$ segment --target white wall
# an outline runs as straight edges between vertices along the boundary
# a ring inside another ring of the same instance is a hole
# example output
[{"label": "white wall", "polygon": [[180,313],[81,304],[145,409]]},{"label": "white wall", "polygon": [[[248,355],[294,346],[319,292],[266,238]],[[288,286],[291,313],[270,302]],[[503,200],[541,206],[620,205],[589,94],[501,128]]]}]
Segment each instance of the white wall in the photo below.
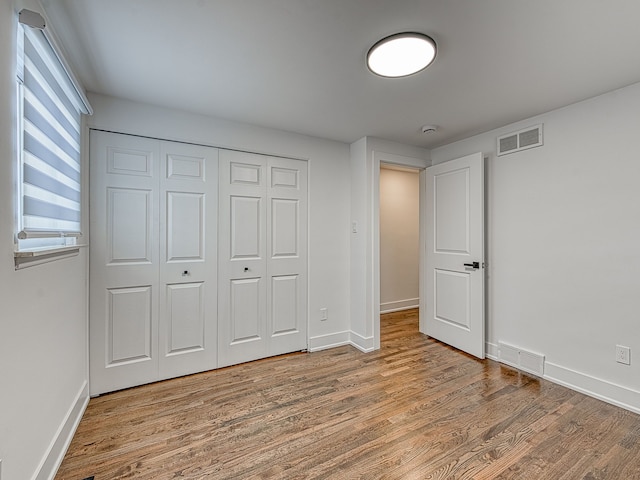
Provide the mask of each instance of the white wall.
[{"label": "white wall", "polygon": [[351,221],[350,258],[350,328],[352,337],[361,350],[371,350],[373,345],[373,328],[367,329],[369,318],[371,314],[368,310],[369,304],[373,301],[370,297],[373,288],[372,284],[368,284],[368,258],[371,253],[369,240],[372,235],[367,203],[369,192],[368,185],[371,181],[373,173],[367,161],[367,138],[362,138],[350,146],[350,177],[351,181],[350,216]]},{"label": "white wall", "polygon": [[423,168],[430,164],[428,151],[419,147],[409,146],[372,137],[364,137],[351,145],[350,161],[351,169],[351,222],[357,224],[357,232],[351,232],[351,269],[351,343],[362,351],[370,351],[380,347],[379,326],[380,300],[379,253],[379,180],[380,164],[385,163]]},{"label": "white wall", "polygon": [[419,298],[419,175],[416,171],[406,171],[381,167],[380,174],[380,308],[382,312],[418,306]]},{"label": "white wall", "polygon": [[14,2],[6,0],[0,2],[0,283],[0,453],[3,480],[33,479],[38,471],[42,479],[53,469],[73,422],[81,412],[88,398],[86,384],[88,376],[86,303],[87,293],[87,257],[85,248],[75,257],[15,271],[13,258],[15,145],[15,63],[14,59],[17,11],[26,6],[39,11],[38,5],[28,1]]},{"label": "white wall", "polygon": [[[640,269],[640,156],[637,140],[640,129],[640,83],[577,104],[433,150],[431,154],[434,164],[479,151],[489,156],[486,167],[487,217],[487,344],[489,354],[497,356],[497,342],[502,341],[546,355],[545,375],[549,378],[638,411],[640,407]],[[496,136],[544,122],[544,146],[501,157],[495,157]],[[632,348],[632,366],[617,364],[614,354],[616,343]]]},{"label": "white wall", "polygon": [[[132,102],[100,95],[89,94],[95,113],[89,120],[90,127],[119,132],[282,156],[309,160],[309,326],[310,348],[317,349],[347,342],[349,327],[349,206],[350,199],[349,145],[317,138],[279,131]],[[320,308],[328,308],[328,320],[320,321]]]}]

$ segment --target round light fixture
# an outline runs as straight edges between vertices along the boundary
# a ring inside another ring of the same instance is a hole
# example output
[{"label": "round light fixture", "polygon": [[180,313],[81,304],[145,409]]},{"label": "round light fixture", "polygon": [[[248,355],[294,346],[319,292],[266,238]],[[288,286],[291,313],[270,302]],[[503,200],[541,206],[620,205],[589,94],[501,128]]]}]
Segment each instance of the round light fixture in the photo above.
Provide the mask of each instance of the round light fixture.
[{"label": "round light fixture", "polygon": [[408,76],[421,71],[432,63],[436,55],[436,44],[432,38],[424,34],[413,32],[406,32],[392,35],[381,40],[372,46],[367,55],[367,66],[376,75],[394,78]]}]

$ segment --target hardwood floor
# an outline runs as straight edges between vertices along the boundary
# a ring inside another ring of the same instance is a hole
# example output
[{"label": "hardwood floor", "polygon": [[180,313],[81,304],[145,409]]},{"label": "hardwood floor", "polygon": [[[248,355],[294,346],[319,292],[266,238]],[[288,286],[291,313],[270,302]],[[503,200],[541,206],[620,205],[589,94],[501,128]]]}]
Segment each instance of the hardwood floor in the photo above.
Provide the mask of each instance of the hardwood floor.
[{"label": "hardwood floor", "polygon": [[56,479],[81,480],[94,475],[96,480],[134,479],[243,479],[247,478],[318,479],[328,478],[343,479],[640,479],[640,416],[548,382],[518,372],[490,360],[480,361],[418,333],[416,310],[382,316],[382,349],[367,355],[347,346],[310,354],[295,354],[264,360],[121,391],[92,399]]}]

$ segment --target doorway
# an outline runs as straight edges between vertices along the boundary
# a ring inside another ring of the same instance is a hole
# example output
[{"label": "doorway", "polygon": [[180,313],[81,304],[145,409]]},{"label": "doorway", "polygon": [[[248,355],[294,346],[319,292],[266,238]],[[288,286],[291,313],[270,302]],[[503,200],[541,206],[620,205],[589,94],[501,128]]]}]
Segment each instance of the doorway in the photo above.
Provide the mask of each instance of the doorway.
[{"label": "doorway", "polygon": [[[371,267],[367,274],[370,296],[367,300],[373,326],[373,348],[380,348],[380,179],[381,165],[387,163],[419,169],[420,187],[420,247],[419,274],[420,282],[419,331],[480,358],[484,358],[484,177],[484,157],[480,152],[446,162],[426,169],[409,157],[374,152],[372,157],[371,194],[372,220],[371,255],[367,258]],[[440,256],[448,255],[453,263],[438,267],[433,259],[429,260],[429,252]],[[451,324],[448,332],[458,329],[457,334],[446,336],[434,327]],[[434,288],[433,280],[440,283]],[[475,272],[480,275],[468,275]]]},{"label": "doorway", "polygon": [[382,164],[380,173],[380,309],[383,314],[418,307],[419,301],[419,170],[387,164]]},{"label": "doorway", "polygon": [[[379,235],[380,253],[379,257],[380,273],[380,304],[381,322],[390,323],[402,318],[404,322],[415,321],[415,329],[419,328],[417,311],[420,300],[420,169],[384,163],[380,163],[379,184]],[[410,312],[409,317],[401,312]]]}]

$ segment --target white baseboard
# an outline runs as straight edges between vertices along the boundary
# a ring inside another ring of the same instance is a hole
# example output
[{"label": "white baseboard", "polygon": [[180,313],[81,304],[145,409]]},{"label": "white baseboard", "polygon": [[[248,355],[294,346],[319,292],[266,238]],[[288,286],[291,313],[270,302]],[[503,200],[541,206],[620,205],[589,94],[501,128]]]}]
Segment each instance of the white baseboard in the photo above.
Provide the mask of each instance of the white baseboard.
[{"label": "white baseboard", "polygon": [[490,359],[496,361],[498,361],[498,348],[497,344],[489,343],[491,342],[486,342],[485,345],[485,356]]},{"label": "white baseboard", "polygon": [[330,334],[313,337],[309,338],[309,351],[314,352],[350,344],[350,331],[343,331]]},{"label": "white baseboard", "polygon": [[587,395],[631,411],[640,414],[640,392],[635,390],[564,367],[552,363],[547,361],[545,364],[545,373],[544,378],[554,383],[559,384]]},{"label": "white baseboard", "polygon": [[374,337],[364,337],[352,331],[350,333],[350,344],[359,350],[365,353],[370,352],[374,350]]},{"label": "white baseboard", "polygon": [[[545,360],[544,373],[543,378],[552,382],[625,409],[640,414],[640,392],[605,380],[558,365]],[[486,342],[486,357],[492,360],[498,361],[498,345]]]},{"label": "white baseboard", "polygon": [[419,307],[419,298],[411,298],[413,299],[408,299],[390,302],[380,303],[380,313],[390,313]]},{"label": "white baseboard", "polygon": [[38,468],[32,480],[53,480],[58,469],[70,444],[72,439],[89,402],[89,396],[88,383],[85,379],[73,403],[70,407],[67,413]]},{"label": "white baseboard", "polygon": [[309,352],[314,352],[346,345],[350,345],[365,353],[370,352],[374,350],[374,341],[373,337],[364,337],[352,331],[344,331],[323,335],[309,338]]}]

